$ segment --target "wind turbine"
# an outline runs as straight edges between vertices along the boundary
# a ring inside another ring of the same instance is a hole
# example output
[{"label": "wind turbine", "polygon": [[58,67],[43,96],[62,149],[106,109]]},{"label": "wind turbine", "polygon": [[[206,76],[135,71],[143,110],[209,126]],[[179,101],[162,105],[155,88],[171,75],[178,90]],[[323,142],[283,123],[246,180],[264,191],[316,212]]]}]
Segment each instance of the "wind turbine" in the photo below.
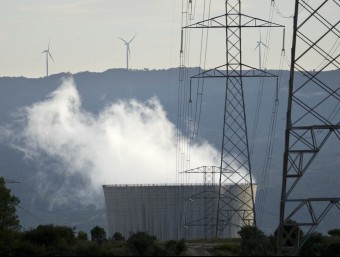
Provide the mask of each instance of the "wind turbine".
[{"label": "wind turbine", "polygon": [[261,39],[261,31],[260,33],[260,41],[257,42],[257,45],[255,49],[254,49],[255,51],[258,47],[259,51],[259,69],[263,68],[262,67],[261,62],[262,58],[261,51],[261,45],[262,45],[267,48],[269,47],[263,43]]},{"label": "wind turbine", "polygon": [[45,50],[41,53],[46,53],[46,77],[48,77],[48,62],[49,56],[53,61],[54,63],[54,60],[51,54],[50,53],[49,47],[50,45],[50,41],[49,41],[47,50]]},{"label": "wind turbine", "polygon": [[125,40],[119,37],[119,39],[123,41],[126,46],[126,51],[127,67],[127,71],[129,68],[129,62],[130,48],[129,44],[131,43],[136,36],[136,35],[128,42]]}]

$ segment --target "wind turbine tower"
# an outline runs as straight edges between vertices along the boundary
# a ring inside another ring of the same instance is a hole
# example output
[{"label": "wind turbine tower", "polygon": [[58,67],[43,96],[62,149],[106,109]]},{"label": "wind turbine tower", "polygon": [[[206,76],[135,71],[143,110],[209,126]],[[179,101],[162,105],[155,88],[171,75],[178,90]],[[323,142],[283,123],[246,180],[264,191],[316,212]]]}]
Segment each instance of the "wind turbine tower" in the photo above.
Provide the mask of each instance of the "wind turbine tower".
[{"label": "wind turbine tower", "polygon": [[259,51],[259,69],[262,69],[262,64],[261,66],[262,58],[261,49],[261,45],[265,47],[266,48],[268,48],[268,46],[263,43],[261,37],[261,31],[260,33],[260,41],[257,42],[257,47],[256,45],[255,51],[258,47]]},{"label": "wind turbine tower", "polygon": [[136,36],[136,35],[128,42],[125,40],[119,37],[119,39],[123,41],[126,47],[126,55],[127,67],[127,71],[129,68],[129,62],[130,50],[130,46],[129,46],[130,44]]},{"label": "wind turbine tower", "polygon": [[49,45],[50,47],[50,42],[49,40],[48,47],[48,48],[41,53],[45,53],[46,55],[46,77],[48,77],[48,61],[49,57],[51,58],[54,63],[54,60],[51,54],[50,55]]}]

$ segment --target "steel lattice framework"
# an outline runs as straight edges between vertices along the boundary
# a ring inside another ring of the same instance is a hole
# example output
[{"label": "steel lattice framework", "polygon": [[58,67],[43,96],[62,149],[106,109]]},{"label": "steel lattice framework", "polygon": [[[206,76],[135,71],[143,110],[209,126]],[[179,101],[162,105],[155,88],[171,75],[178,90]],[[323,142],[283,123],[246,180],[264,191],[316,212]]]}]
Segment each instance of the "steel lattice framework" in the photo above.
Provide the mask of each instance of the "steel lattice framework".
[{"label": "steel lattice framework", "polygon": [[[332,197],[317,198],[313,196],[309,197],[297,197],[293,194],[298,190],[302,178],[308,171],[313,163],[323,161],[316,158],[330,138],[340,139],[340,125],[339,121],[340,91],[339,80],[334,79],[333,81],[325,80],[321,72],[327,70],[340,68],[339,49],[334,47],[340,38],[340,0],[316,0],[312,1],[296,0],[295,5],[294,25],[288,103],[285,139],[285,147],[283,167],[283,176],[280,209],[280,218],[278,242],[278,254],[297,254],[299,249],[305,242],[321,221],[332,208],[340,209],[340,198]],[[305,227],[306,231],[304,239],[299,237],[299,229]],[[329,11],[334,11],[335,15],[329,15]],[[309,186],[317,189],[318,184]],[[328,47],[334,42],[333,48]]]},{"label": "steel lattice framework", "polygon": [[[248,143],[246,116],[244,103],[243,84],[241,73],[243,69],[242,65],[241,36],[241,6],[240,1],[226,1],[226,46],[227,74],[232,73],[237,75],[234,77],[227,76],[224,115],[223,132],[221,160],[221,167],[219,195],[219,201],[217,217],[217,235],[220,235],[229,223],[234,215],[240,215],[246,225],[252,225],[255,221],[255,209],[252,177]],[[224,188],[231,183],[238,185],[241,183],[249,185],[251,194],[250,201],[243,202],[239,209],[235,211],[229,211],[227,207],[231,205],[232,201],[243,201],[236,195],[232,195]]]},{"label": "steel lattice framework", "polygon": [[197,168],[185,171],[185,173],[190,174],[199,174],[203,175],[203,180],[204,190],[194,195],[187,196],[185,200],[186,208],[191,208],[190,206],[198,202],[198,204],[203,204],[204,212],[204,216],[200,217],[197,219],[192,219],[192,216],[185,219],[183,226],[187,229],[191,227],[203,227],[204,233],[204,239],[208,239],[215,236],[216,214],[216,208],[215,203],[218,196],[218,192],[216,188],[212,187],[216,185],[215,176],[220,173],[220,168],[215,166],[203,166]]},{"label": "steel lattice framework", "polygon": [[[271,27],[282,27],[284,26],[267,21],[242,14],[240,0],[225,0],[225,14],[193,24],[184,28],[193,28],[224,29],[226,37],[226,64],[210,69],[190,78],[194,79],[225,78],[226,82],[223,129],[219,183],[217,215],[215,227],[215,236],[222,236],[224,231],[227,227],[234,226],[233,219],[241,219],[243,224],[237,225],[255,225],[256,219],[255,220],[254,190],[249,152],[243,86],[243,78],[255,78],[266,77],[277,78],[277,76],[270,73],[247,65],[242,62],[242,28],[248,28]],[[229,190],[231,184],[239,189],[233,191]]]}]

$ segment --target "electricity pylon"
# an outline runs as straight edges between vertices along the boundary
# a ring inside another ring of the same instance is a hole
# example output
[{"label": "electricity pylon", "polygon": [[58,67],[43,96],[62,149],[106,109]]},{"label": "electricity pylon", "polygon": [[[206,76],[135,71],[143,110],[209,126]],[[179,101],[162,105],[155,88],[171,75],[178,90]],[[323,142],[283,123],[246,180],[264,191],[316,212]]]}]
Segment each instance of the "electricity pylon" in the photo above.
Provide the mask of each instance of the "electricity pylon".
[{"label": "electricity pylon", "polygon": [[215,235],[222,238],[225,233],[226,229],[239,229],[239,227],[235,228],[235,224],[241,225],[256,225],[254,200],[255,198],[255,187],[253,183],[248,143],[246,116],[243,87],[243,78],[259,78],[263,77],[276,78],[277,76],[265,71],[247,65],[242,62],[242,43],[241,31],[245,28],[283,27],[284,26],[257,18],[242,14],[240,0],[225,0],[225,14],[212,18],[184,27],[184,29],[194,28],[207,29],[224,29],[226,36],[226,64],[217,67],[213,69],[204,71],[190,78],[197,79],[220,78],[225,79],[225,96],[221,161],[219,169],[219,185],[217,215],[215,227]]},{"label": "electricity pylon", "polygon": [[[308,1],[304,0],[295,0],[294,26],[291,59],[288,102],[285,137],[285,148],[283,166],[282,188],[280,206],[280,219],[278,233],[278,255],[288,254],[295,255],[306,241],[308,237],[332,208],[340,209],[340,198],[334,197],[318,197],[320,194],[318,189],[319,183],[309,184],[310,192],[305,192],[303,197],[296,195],[301,193],[301,180],[310,170],[312,164],[322,166],[322,158],[316,158],[319,153],[323,151],[326,143],[334,142],[339,143],[340,137],[339,109],[340,103],[339,80],[325,80],[321,72],[327,70],[340,68],[339,51],[335,47],[340,37],[340,21],[339,17],[340,9],[339,1],[323,0]],[[301,228],[304,228],[304,238],[301,237]],[[326,176],[327,171],[322,171],[322,176]],[[328,13],[333,12],[337,15],[332,15]]]}]

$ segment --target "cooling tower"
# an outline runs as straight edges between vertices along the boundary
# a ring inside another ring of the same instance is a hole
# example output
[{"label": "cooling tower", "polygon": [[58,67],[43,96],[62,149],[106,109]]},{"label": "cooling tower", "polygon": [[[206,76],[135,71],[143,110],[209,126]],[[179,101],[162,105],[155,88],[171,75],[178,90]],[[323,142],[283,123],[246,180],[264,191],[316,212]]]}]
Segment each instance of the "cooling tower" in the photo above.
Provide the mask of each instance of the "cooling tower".
[{"label": "cooling tower", "polygon": [[[133,233],[140,231],[156,236],[158,240],[178,240],[184,238],[188,240],[210,238],[215,236],[216,221],[218,198],[218,185],[214,184],[172,185],[103,185],[108,222],[109,237],[116,232],[120,232],[123,236],[127,238]],[[239,237],[237,232],[244,223],[239,215],[234,215],[231,219],[230,226],[227,226],[223,233],[220,237],[227,238]],[[229,187],[233,194],[245,198],[249,198],[250,193],[243,190],[246,186],[234,185]],[[231,211],[239,208],[239,201],[231,201],[230,209]],[[252,211],[247,209],[248,215],[253,215]]]}]

